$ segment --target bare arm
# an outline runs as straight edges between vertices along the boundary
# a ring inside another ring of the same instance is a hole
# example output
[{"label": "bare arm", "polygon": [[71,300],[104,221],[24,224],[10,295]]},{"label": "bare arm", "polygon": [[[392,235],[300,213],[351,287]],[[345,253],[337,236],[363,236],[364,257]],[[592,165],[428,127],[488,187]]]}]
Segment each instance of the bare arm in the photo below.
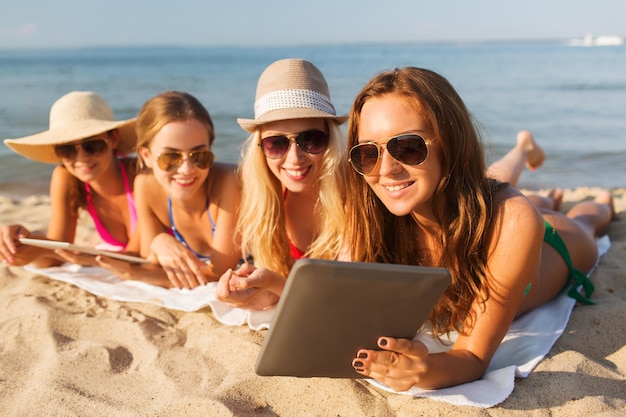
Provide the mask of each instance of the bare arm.
[{"label": "bare arm", "polygon": [[216,164],[212,169],[211,174],[210,201],[217,206],[216,225],[211,247],[211,262],[204,271],[208,279],[215,281],[228,269],[235,267],[241,258],[240,239],[236,231],[238,211],[241,197],[241,185],[235,175],[234,166],[225,164]]},{"label": "bare arm", "polygon": [[[155,271],[149,271],[150,277],[143,277],[145,266],[134,266],[133,277],[140,280],[149,279],[155,283],[155,274],[164,273],[172,286],[179,288],[192,288],[207,282],[203,271],[205,264],[167,232],[169,228],[169,222],[167,218],[167,196],[161,187],[151,174],[138,174],[135,180],[135,200],[139,222],[138,226],[141,256],[161,265],[162,269]],[[169,286],[163,282],[164,286]]]},{"label": "bare arm", "polygon": [[53,172],[50,185],[50,216],[48,229],[46,235],[33,234],[21,225],[11,225],[3,227],[1,231],[2,239],[0,246],[0,252],[6,261],[14,265],[24,265],[30,263],[37,267],[47,267],[61,265],[65,260],[52,250],[19,244],[18,238],[23,237],[29,237],[73,242],[75,236],[78,216],[77,209],[70,207],[69,196],[76,183],[74,178],[63,166],[57,166]]},{"label": "bare arm", "polygon": [[491,232],[487,270],[487,278],[490,289],[489,299],[483,304],[475,302],[472,310],[474,318],[466,323],[467,334],[460,335],[450,351],[429,355],[421,342],[402,339],[384,338],[386,345],[379,344],[383,351],[363,350],[358,352],[353,364],[358,372],[378,380],[399,391],[408,390],[411,386],[432,389],[456,385],[481,378],[516,315],[526,287],[538,274],[544,227],[542,218],[532,205],[524,198],[518,195],[507,199]]}]

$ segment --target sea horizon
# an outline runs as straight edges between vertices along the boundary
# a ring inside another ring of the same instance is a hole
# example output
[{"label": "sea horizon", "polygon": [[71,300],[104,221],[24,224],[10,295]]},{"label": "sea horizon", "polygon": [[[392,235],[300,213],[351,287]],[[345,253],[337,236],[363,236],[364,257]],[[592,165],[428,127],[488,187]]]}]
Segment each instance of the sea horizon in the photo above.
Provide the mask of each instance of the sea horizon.
[{"label": "sea horizon", "polygon": [[[326,76],[338,114],[347,114],[353,98],[366,81],[382,70],[409,65],[433,69],[448,79],[461,95],[483,133],[488,162],[498,158],[514,145],[517,130],[529,129],[548,155],[544,166],[535,172],[525,171],[518,186],[530,189],[589,186],[614,188],[626,186],[626,75],[620,68],[626,67],[626,49],[625,45],[584,47],[570,45],[569,39],[379,43],[279,46],[206,46],[184,45],[156,46],[100,46],[42,49],[0,49],[0,135],[2,139],[22,137],[48,129],[49,108],[55,100],[72,90],[95,90],[110,103],[117,119],[134,118],[145,100],[162,91],[179,90],[193,94],[207,107],[216,126],[215,150],[218,160],[235,163],[239,160],[239,148],[247,135],[236,123],[236,117],[251,117],[257,78],[264,68],[274,60],[289,57],[302,57],[315,63]],[[0,144],[0,195],[23,196],[33,193],[46,193],[52,166],[27,160]]]}]

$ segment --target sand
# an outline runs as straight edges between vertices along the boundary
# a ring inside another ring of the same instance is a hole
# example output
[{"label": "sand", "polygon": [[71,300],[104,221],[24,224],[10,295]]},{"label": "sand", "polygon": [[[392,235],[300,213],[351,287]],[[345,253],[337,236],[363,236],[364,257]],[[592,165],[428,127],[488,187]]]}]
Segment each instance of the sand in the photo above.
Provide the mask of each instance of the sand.
[{"label": "sand", "polygon": [[[526,379],[517,379],[513,393],[506,401],[490,409],[455,406],[433,400],[384,392],[364,381],[315,378],[258,377],[252,369],[265,333],[252,331],[247,326],[231,327],[218,324],[209,308],[189,314],[142,303],[122,303],[95,296],[74,286],[32,274],[19,267],[0,266],[0,415],[8,416],[48,415],[53,416],[249,416],[443,416],[452,415],[475,416],[614,416],[626,414],[626,189],[613,190],[618,214],[624,220],[612,222],[608,232],[613,245],[592,276],[596,289],[594,306],[576,305],[565,332],[548,355]],[[32,229],[45,230],[49,203],[46,196],[33,196],[19,201],[0,197],[0,225],[19,222]],[[589,198],[597,190],[586,188],[565,190],[564,209],[574,202]],[[80,223],[77,242],[94,243],[93,225],[84,216]]]}]

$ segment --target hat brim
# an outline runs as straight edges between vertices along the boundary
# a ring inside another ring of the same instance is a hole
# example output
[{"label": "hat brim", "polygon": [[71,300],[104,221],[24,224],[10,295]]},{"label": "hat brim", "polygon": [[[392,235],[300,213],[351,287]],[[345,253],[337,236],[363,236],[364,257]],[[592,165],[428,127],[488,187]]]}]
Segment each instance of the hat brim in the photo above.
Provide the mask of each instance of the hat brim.
[{"label": "hat brim", "polygon": [[117,148],[118,153],[123,155],[134,152],[136,145],[135,118],[121,121],[87,120],[83,120],[78,122],[17,139],[5,139],[3,143],[20,155],[39,162],[50,163],[59,163],[60,161],[54,151],[54,146],[82,140],[117,128],[119,132],[119,140]]},{"label": "hat brim", "polygon": [[283,120],[314,118],[318,118],[335,120],[337,123],[342,124],[348,119],[348,115],[338,116],[318,110],[309,108],[291,108],[289,109],[280,109],[266,113],[258,119],[250,119],[238,118],[237,121],[240,126],[245,130],[252,133],[260,126],[267,123]]}]

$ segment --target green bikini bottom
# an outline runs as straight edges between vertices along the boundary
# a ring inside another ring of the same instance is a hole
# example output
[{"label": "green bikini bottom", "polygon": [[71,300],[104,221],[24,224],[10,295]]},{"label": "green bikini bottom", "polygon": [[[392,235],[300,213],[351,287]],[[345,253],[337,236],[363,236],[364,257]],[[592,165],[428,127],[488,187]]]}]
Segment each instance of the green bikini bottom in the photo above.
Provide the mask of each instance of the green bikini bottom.
[{"label": "green bikini bottom", "polygon": [[[596,304],[591,300],[589,299],[594,291],[594,286],[588,276],[581,271],[573,267],[569,253],[563,241],[554,228],[549,223],[545,222],[545,226],[544,241],[553,247],[561,256],[567,265],[569,272],[568,279],[564,288],[567,288],[573,280],[574,284],[566,294],[571,297],[586,304]],[[586,296],[577,291],[582,286]]]},{"label": "green bikini bottom", "polygon": [[[586,304],[594,304],[596,303],[589,299],[594,291],[594,286],[588,276],[579,270],[573,267],[569,253],[563,241],[554,228],[548,223],[544,221],[545,225],[544,241],[554,248],[561,256],[568,267],[569,272],[568,279],[564,287],[564,291],[574,280],[575,284],[570,288],[567,295]],[[531,291],[532,284],[528,284],[523,295],[525,296]],[[582,286],[586,296],[583,295],[577,290]]]}]

